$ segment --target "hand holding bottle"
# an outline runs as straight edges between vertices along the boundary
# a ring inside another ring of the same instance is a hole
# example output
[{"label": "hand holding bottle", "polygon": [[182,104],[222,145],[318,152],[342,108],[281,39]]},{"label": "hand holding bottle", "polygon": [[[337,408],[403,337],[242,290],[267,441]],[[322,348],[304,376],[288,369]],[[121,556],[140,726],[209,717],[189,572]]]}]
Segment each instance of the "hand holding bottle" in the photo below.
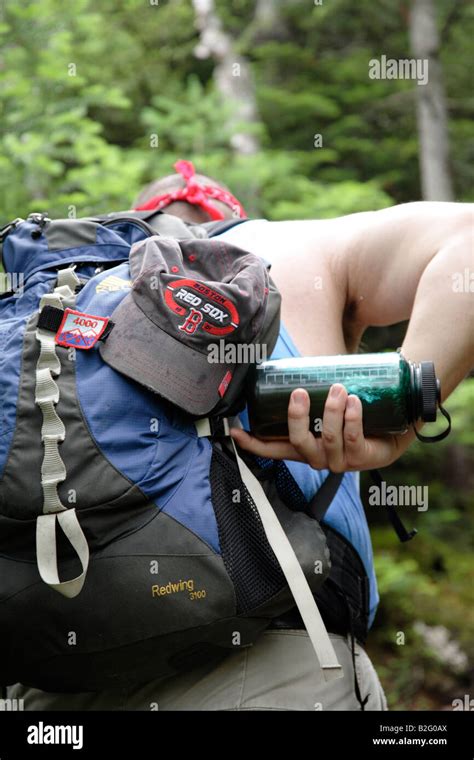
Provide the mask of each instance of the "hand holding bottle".
[{"label": "hand holding bottle", "polygon": [[312,430],[312,421],[310,417],[310,400],[308,392],[302,388],[295,389],[292,393],[288,407],[288,424],[289,440],[279,440],[263,441],[238,428],[231,428],[231,434],[234,439],[243,449],[260,456],[277,459],[286,459],[304,462],[316,469],[329,469],[335,472],[370,470],[387,466],[397,459],[414,439],[415,435],[411,431],[405,434],[366,438],[363,432],[362,403],[357,396],[348,394],[345,388],[340,384],[334,384],[331,388],[324,407],[321,436],[316,438]]},{"label": "hand holding bottle", "polygon": [[[439,440],[449,433],[450,428],[430,439],[420,435],[417,429],[422,423],[435,421],[440,400],[440,385],[432,362],[413,363],[406,360],[399,351],[391,353],[318,357],[306,357],[269,361],[256,366],[249,376],[247,396],[250,425],[253,436],[237,429],[232,434],[241,447],[261,456],[278,459],[292,459],[305,462],[317,469],[330,468],[333,472],[354,471],[383,467],[392,463],[403,453],[416,435],[422,441]],[[440,406],[441,411],[449,421],[449,414]]]}]

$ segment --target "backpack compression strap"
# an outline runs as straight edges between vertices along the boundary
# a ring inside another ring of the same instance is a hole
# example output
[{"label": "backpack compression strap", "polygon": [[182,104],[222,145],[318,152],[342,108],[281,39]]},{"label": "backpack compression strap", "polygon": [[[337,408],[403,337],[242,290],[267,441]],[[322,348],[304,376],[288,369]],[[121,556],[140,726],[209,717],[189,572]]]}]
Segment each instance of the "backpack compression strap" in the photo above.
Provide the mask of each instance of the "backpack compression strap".
[{"label": "backpack compression strap", "polygon": [[[229,421],[223,419],[225,436],[230,438],[241,477],[257,509],[268,541],[279,563],[304,623],[326,681],[330,681],[343,676],[343,672],[328,634],[311,590],[291,544],[278,519],[260,483],[239,455],[234,441],[229,435]],[[212,428],[209,420],[205,418],[194,422],[199,437],[212,435]],[[240,424],[240,420],[236,417],[232,424]]]},{"label": "backpack compression strap", "polygon": [[[59,443],[65,439],[65,428],[55,409],[59,399],[59,388],[53,378],[59,376],[61,369],[61,364],[56,354],[55,333],[37,327],[36,337],[40,345],[40,353],[36,368],[35,402],[40,407],[43,417],[41,435],[44,448],[44,456],[41,471],[41,481],[43,492],[43,514],[37,517],[36,536],[36,546],[38,570],[43,581],[64,595],[71,598],[79,594],[85,581],[89,560],[89,549],[75,510],[66,507],[62,504],[57,491],[58,484],[66,479],[66,469],[59,452]],[[59,581],[56,542],[56,520],[76,552],[82,565],[82,574],[66,582]],[[64,309],[64,301],[73,307],[75,298],[74,289],[80,282],[72,267],[58,272],[57,285],[52,293],[45,294],[40,300],[40,312],[46,305]]]}]

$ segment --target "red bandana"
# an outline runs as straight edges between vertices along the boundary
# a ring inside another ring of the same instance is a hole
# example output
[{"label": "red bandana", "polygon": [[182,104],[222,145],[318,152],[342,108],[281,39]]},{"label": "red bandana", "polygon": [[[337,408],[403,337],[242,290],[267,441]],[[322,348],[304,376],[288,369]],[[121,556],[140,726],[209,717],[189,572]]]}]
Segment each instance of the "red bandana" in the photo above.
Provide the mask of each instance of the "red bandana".
[{"label": "red bandana", "polygon": [[175,201],[186,201],[203,209],[214,220],[221,220],[225,218],[223,213],[219,210],[208,199],[216,199],[226,204],[233,212],[236,217],[246,218],[245,210],[238,200],[228,191],[218,186],[201,185],[195,176],[194,166],[191,161],[179,160],[173,166],[186,182],[186,186],[175,191],[153,197],[146,202],[136,207],[135,210],[160,210]]}]

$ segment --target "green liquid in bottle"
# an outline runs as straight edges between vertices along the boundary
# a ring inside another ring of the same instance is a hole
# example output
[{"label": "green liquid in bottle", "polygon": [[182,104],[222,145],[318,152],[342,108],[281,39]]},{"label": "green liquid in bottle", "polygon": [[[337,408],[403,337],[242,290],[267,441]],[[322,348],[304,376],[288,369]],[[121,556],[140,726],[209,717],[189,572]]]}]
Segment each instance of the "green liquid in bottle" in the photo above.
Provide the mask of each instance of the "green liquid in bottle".
[{"label": "green liquid in bottle", "polygon": [[370,436],[404,433],[412,423],[419,419],[430,421],[436,418],[436,407],[439,391],[433,364],[427,361],[419,365],[408,362],[397,352],[389,353],[291,358],[264,362],[256,366],[250,376],[247,396],[250,426],[253,434],[264,439],[288,439],[287,415],[289,399],[292,391],[297,388],[305,388],[310,396],[310,426],[313,434],[320,435],[324,406],[330,387],[335,383],[343,384],[348,393],[357,395],[362,402],[364,434]]}]

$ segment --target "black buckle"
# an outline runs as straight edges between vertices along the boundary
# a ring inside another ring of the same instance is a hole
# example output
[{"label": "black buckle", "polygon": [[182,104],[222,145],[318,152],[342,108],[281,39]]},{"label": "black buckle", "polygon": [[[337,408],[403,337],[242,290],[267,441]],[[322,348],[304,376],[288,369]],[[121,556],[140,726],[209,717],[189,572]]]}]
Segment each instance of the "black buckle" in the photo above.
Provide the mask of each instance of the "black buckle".
[{"label": "black buckle", "polygon": [[210,435],[214,438],[222,438],[228,436],[226,430],[224,420],[227,418],[216,416],[214,417],[208,417],[210,429]]},{"label": "black buckle", "polygon": [[50,305],[45,305],[40,312],[38,319],[37,328],[56,333],[60,326],[64,316],[64,310]]},{"label": "black buckle", "polygon": [[34,223],[38,225],[43,228],[47,222],[51,221],[51,220],[47,212],[31,212],[27,218],[27,221]]},{"label": "black buckle", "polygon": [[104,331],[98,340],[102,342],[106,340],[111,332],[115,325],[115,324],[109,317],[109,320]]}]

